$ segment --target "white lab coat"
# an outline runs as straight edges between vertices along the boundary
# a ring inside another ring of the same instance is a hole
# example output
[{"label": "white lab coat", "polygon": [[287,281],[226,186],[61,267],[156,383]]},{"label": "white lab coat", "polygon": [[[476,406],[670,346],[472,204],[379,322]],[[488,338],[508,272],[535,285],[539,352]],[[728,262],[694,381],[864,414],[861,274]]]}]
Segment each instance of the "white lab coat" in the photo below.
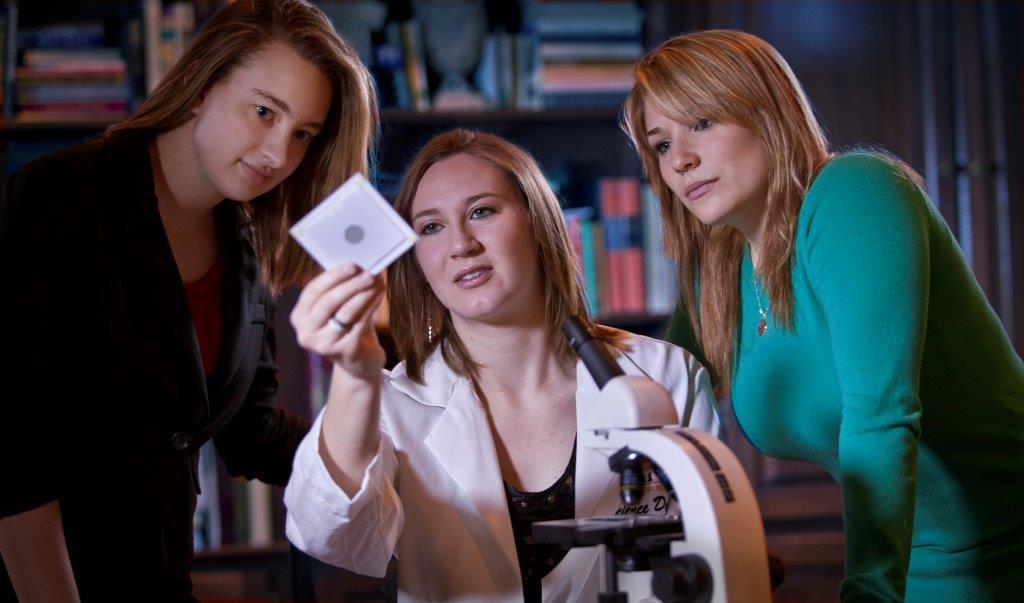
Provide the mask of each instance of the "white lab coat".
[{"label": "white lab coat", "polygon": [[[294,545],[317,559],[361,574],[382,577],[393,554],[397,557],[399,601],[523,601],[522,584],[505,492],[488,418],[469,381],[451,372],[438,351],[424,364],[424,386],[411,381],[401,364],[384,376],[381,405],[381,437],[379,451],[368,467],[357,494],[350,499],[330,477],[318,451],[322,414],[300,445],[285,495],[287,510],[286,535]],[[682,424],[718,435],[720,425],[711,385],[705,369],[687,352],[672,344],[640,336],[630,336],[627,352],[613,351],[626,374],[651,376],[671,392]],[[595,601],[604,569],[597,547],[572,549],[542,581],[543,601]],[[575,506],[577,518],[614,514],[620,507],[617,476],[608,470],[606,456],[581,448],[577,452]],[[576,407],[578,422],[585,418],[599,391],[581,362],[577,367]],[[620,580],[646,577],[623,573]]]}]

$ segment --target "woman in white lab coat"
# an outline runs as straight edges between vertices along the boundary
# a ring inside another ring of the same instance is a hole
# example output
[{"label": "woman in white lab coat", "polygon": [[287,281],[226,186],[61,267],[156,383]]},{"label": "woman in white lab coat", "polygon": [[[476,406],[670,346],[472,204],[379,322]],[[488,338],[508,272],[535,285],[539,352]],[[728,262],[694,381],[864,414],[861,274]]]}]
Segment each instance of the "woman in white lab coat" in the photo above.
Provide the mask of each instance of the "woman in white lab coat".
[{"label": "woman in white lab coat", "polygon": [[[576,448],[576,432],[599,390],[559,331],[567,316],[585,316],[585,300],[567,232],[556,198],[533,159],[523,149],[492,135],[456,130],[436,136],[412,161],[395,207],[421,237],[414,250],[390,268],[387,286],[391,327],[403,362],[381,377],[384,357],[371,318],[384,293],[384,282],[347,265],[328,271],[306,286],[291,317],[302,346],[335,361],[328,403],[298,451],[286,494],[288,538],[298,547],[320,560],[363,574],[382,577],[392,556],[397,556],[400,601],[595,601],[602,568],[596,548],[561,550],[530,541],[529,526],[532,521],[622,513],[617,479],[599,454]],[[648,375],[670,390],[682,424],[718,434],[719,423],[708,375],[691,354],[671,344],[591,324],[583,322],[607,344],[626,374]],[[646,487],[646,513],[667,513],[665,490],[655,480]]]}]

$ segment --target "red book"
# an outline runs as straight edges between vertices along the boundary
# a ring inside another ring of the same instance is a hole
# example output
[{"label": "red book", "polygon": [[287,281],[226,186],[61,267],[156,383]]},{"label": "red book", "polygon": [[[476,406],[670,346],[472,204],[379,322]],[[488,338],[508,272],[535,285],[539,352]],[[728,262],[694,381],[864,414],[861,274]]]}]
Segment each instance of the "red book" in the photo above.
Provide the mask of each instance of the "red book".
[{"label": "red book", "polygon": [[605,313],[611,315],[620,314],[624,311],[625,305],[623,263],[624,235],[616,182],[614,178],[602,178],[600,182],[600,198],[602,221],[604,225],[605,243],[605,255],[607,262],[606,285],[609,303],[606,307]]},{"label": "red book", "polygon": [[617,196],[626,235],[625,246],[623,252],[623,279],[625,283],[625,311],[629,313],[642,314],[646,307],[643,256],[642,218],[640,198],[640,187],[638,179],[634,177],[617,178]]}]

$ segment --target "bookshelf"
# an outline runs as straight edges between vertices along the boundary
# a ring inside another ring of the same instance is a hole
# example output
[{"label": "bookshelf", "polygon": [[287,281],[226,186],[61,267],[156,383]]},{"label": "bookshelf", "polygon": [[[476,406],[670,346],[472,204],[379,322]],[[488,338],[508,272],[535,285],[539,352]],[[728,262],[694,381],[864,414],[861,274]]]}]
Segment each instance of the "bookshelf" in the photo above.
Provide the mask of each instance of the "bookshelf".
[{"label": "bookshelf", "polygon": [[0,158],[6,175],[37,156],[86,140],[127,115],[140,104],[148,89],[147,73],[165,68],[188,39],[197,19],[205,18],[215,7],[213,1],[149,0],[50,0],[43,2],[5,0],[0,8],[2,71],[3,120],[0,124]]}]

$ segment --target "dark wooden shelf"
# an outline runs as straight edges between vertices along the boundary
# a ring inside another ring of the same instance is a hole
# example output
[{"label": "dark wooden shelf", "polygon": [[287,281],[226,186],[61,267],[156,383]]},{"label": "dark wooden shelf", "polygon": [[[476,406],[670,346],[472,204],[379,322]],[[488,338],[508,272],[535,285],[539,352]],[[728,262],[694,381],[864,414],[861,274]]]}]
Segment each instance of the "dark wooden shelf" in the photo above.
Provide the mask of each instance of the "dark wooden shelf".
[{"label": "dark wooden shelf", "polygon": [[529,110],[491,109],[472,111],[434,111],[416,112],[389,108],[382,111],[382,119],[385,125],[426,124],[487,123],[502,122],[529,123],[560,122],[618,121],[618,106],[610,107],[568,108]]},{"label": "dark wooden shelf", "polygon": [[[502,109],[471,111],[432,111],[418,112],[389,108],[382,111],[381,115],[384,126],[427,125],[450,126],[459,124],[534,123],[575,122],[579,123],[619,121],[618,107],[600,107],[596,108],[567,108],[536,110],[514,110]],[[81,120],[45,122],[24,122],[4,120],[0,122],[0,132],[36,134],[58,134],[68,132],[102,131],[117,121],[107,120]]]},{"label": "dark wooden shelf", "polygon": [[201,565],[207,563],[219,563],[239,559],[253,560],[259,558],[279,558],[287,556],[289,549],[288,542],[282,540],[263,546],[256,546],[245,544],[231,544],[213,548],[196,551],[195,556],[196,561]]},{"label": "dark wooden shelf", "polygon": [[234,544],[196,552],[192,567],[192,575],[196,595],[203,601],[275,600],[293,599],[292,562],[288,542],[281,540],[266,546],[255,546],[243,544]]}]

